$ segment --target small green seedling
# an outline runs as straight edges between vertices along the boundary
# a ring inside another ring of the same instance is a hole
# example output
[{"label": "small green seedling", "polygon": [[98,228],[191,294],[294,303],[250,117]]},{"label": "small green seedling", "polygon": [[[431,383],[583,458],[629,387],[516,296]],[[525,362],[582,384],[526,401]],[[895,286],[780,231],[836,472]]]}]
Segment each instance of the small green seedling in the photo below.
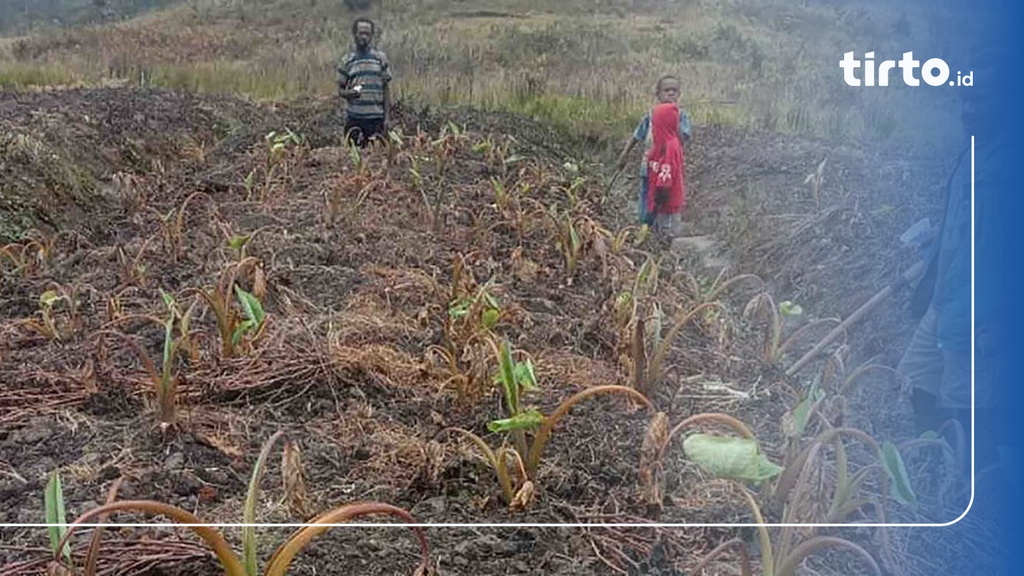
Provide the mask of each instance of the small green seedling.
[{"label": "small green seedling", "polygon": [[67,570],[71,571],[73,567],[70,547],[65,540],[68,530],[62,483],[59,471],[50,472],[44,495],[45,516],[52,554],[55,560],[60,559]]},{"label": "small green seedling", "polygon": [[[257,294],[265,288],[261,270],[256,259],[250,256],[230,265],[223,271],[216,287],[211,289],[188,289],[203,298],[214,313],[221,342],[221,356],[227,358],[235,356],[244,349],[243,344],[250,345],[261,337],[266,326],[266,315]],[[254,270],[254,293],[250,293],[238,286],[235,282],[239,273],[249,269]],[[236,298],[238,309],[232,306],[232,294]]]},{"label": "small green seedling", "polygon": [[[614,385],[598,386],[582,390],[561,403],[549,416],[534,408],[523,408],[522,398],[525,393],[537,389],[537,383],[532,364],[529,360],[518,362],[514,360],[510,346],[505,342],[499,347],[492,339],[491,344],[499,361],[499,371],[494,380],[502,387],[508,417],[488,422],[488,429],[492,432],[510,434],[513,440],[513,448],[503,446],[494,451],[482,438],[471,432],[457,427],[445,430],[457,432],[470,439],[482,452],[498,478],[504,500],[512,510],[519,510],[528,506],[534,494],[541,456],[556,424],[579,402],[591,396],[602,394],[623,394],[629,396],[649,409],[653,407],[647,398],[632,388]],[[519,489],[515,489],[508,467],[509,460],[516,462],[522,476]],[[527,435],[528,431],[533,433],[532,441]]]}]

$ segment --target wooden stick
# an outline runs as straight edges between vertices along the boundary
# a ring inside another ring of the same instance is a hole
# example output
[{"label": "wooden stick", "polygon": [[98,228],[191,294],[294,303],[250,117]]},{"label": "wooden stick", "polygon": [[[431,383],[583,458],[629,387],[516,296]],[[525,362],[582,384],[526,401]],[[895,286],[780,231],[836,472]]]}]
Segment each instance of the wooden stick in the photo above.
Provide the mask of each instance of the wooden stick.
[{"label": "wooden stick", "polygon": [[786,371],[787,376],[793,376],[809,363],[823,349],[831,343],[848,328],[871,311],[894,292],[904,283],[909,283],[924,271],[925,265],[924,261],[919,261],[909,269],[897,280],[879,292],[854,312],[850,316],[834,329],[809,351]]}]

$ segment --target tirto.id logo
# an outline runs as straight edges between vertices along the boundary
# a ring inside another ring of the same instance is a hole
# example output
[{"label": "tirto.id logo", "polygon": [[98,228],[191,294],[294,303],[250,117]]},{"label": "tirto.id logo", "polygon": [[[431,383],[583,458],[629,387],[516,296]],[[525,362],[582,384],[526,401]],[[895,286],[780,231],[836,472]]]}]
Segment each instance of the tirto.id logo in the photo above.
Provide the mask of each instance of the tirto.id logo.
[{"label": "tirto.id logo", "polygon": [[[935,87],[943,85],[973,87],[973,72],[969,71],[965,74],[957,70],[955,80],[950,79],[951,74],[949,65],[941,58],[930,58],[923,63],[913,58],[913,52],[904,52],[901,60],[884,60],[876,65],[874,52],[866,52],[863,61],[856,59],[853,52],[846,52],[839,65],[843,70],[844,80],[847,85],[855,87],[889,86],[889,76],[894,67],[901,68],[903,84],[915,87],[920,85],[922,79],[927,85]],[[863,67],[863,73],[859,77],[857,71]],[[920,79],[914,72],[920,68]]]}]

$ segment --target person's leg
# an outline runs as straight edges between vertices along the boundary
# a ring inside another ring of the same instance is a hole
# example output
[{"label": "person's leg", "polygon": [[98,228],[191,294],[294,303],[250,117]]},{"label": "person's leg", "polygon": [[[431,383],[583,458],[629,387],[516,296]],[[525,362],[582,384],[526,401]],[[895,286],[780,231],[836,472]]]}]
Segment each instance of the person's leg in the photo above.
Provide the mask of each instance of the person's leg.
[{"label": "person's leg", "polygon": [[379,119],[370,119],[364,122],[364,131],[367,142],[383,140],[384,134],[384,118]]},{"label": "person's leg", "polygon": [[665,207],[669,201],[670,191],[663,188],[652,191],[655,195],[654,201],[655,203],[654,228],[660,233],[665,235],[670,238],[675,235],[674,220],[674,214],[665,211]]},{"label": "person's leg", "polygon": [[667,217],[668,215],[656,212],[654,215],[654,221],[653,228],[659,233],[666,233],[668,230],[668,221]]},{"label": "person's leg", "polygon": [[674,237],[680,235],[682,230],[682,225],[681,214],[679,212],[668,215],[670,234]]},{"label": "person's leg", "polygon": [[975,361],[973,383],[974,395],[973,426],[974,430],[972,436],[972,387],[971,356],[969,350],[944,350],[945,366],[938,402],[940,409],[947,409],[963,429],[968,451],[972,449],[972,437],[978,439],[973,442],[973,457],[976,472],[996,463],[998,459],[995,440],[998,428],[995,421],[996,415],[992,407],[990,392],[995,375],[991,363]]},{"label": "person's leg", "polygon": [[653,225],[653,218],[647,209],[647,176],[645,174],[640,178],[638,194],[638,214],[640,223],[645,224],[649,226]]},{"label": "person's leg", "polygon": [[935,429],[949,417],[938,409],[938,399],[945,366],[945,360],[937,342],[936,333],[937,312],[930,307],[918,325],[905,352],[896,369],[898,374],[903,378],[913,408],[916,434]]},{"label": "person's leg", "polygon": [[657,213],[655,217],[654,229],[660,233],[671,239],[678,236],[678,230],[679,226],[675,214]]},{"label": "person's leg", "polygon": [[345,133],[346,139],[349,143],[362,147],[364,139],[364,134],[362,126],[358,120],[348,119],[345,125]]}]

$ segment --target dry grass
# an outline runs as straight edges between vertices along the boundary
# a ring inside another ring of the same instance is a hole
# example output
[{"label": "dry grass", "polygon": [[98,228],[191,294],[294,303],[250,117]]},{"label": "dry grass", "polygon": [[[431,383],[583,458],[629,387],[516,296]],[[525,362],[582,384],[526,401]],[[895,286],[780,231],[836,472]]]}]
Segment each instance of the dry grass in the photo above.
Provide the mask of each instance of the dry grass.
[{"label": "dry grass", "polygon": [[[396,96],[434,104],[466,104],[527,113],[556,126],[568,127],[588,138],[625,137],[651,100],[653,82],[661,73],[675,73],[683,79],[682,102],[698,124],[729,123],[837,139],[932,141],[948,136],[952,127],[925,121],[920,107],[936,105],[927,91],[891,89],[885,93],[849,90],[840,78],[837,61],[845,50],[899,50],[891,42],[893,28],[908,27],[916,51],[935,52],[948,47],[957,15],[931,8],[926,14],[876,3],[867,8],[812,6],[798,8],[779,1],[747,2],[727,6],[695,1],[677,3],[612,0],[600,3],[560,2],[542,9],[513,0],[476,3],[472,12],[455,2],[410,2],[396,10],[393,0],[371,14],[381,25],[380,45],[389,55],[397,74]],[[117,25],[83,28],[2,42],[0,86],[11,89],[76,84],[96,85],[116,79],[131,83],[207,92],[239,93],[262,100],[333,94],[334,64],[349,45],[349,15],[339,1],[304,2],[281,0],[258,12],[240,2],[197,0]]]}]

